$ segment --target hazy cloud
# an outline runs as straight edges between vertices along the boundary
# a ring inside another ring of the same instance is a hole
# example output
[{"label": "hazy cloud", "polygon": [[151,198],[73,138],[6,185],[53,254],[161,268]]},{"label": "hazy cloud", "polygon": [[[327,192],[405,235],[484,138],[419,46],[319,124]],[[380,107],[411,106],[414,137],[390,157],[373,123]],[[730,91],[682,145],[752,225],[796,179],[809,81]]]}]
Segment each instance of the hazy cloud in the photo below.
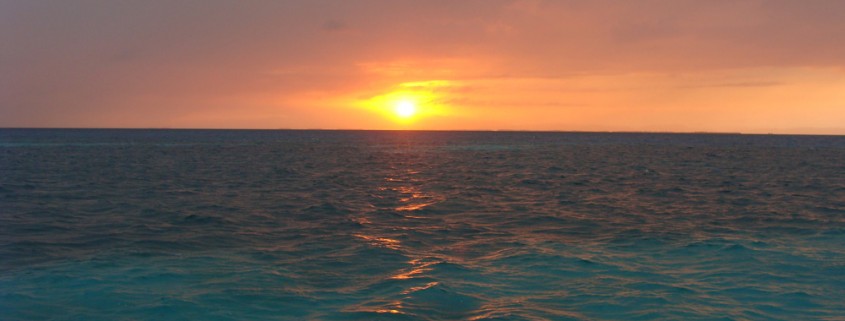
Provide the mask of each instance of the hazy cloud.
[{"label": "hazy cloud", "polygon": [[[630,74],[655,74],[654,86],[675,89],[713,87],[756,88],[796,81],[814,81],[785,71],[748,75],[749,70],[845,70],[845,1],[738,0],[734,1],[665,0],[626,1],[594,0],[345,1],[337,0],[293,1],[71,1],[0,1],[0,126],[111,125],[118,119],[144,119],[136,126],[149,126],[174,120],[174,114],[195,115],[210,110],[223,113],[226,109],[207,106],[270,106],[296,115],[304,99],[337,96],[359,96],[410,81],[496,79],[497,92],[515,91],[520,79],[533,79],[531,86],[559,86],[557,79],[617,75],[615,82],[597,83],[593,87],[611,91]],[[586,101],[542,97],[550,105],[589,105]],[[693,83],[672,83],[677,75],[709,75]],[[309,127],[329,126],[336,123],[313,118]],[[722,79],[712,73],[723,71],[742,79]],[[477,97],[454,97],[455,101],[486,101]],[[294,126],[292,122],[280,121],[277,127]],[[543,89],[543,95],[553,95],[555,88]]]}]

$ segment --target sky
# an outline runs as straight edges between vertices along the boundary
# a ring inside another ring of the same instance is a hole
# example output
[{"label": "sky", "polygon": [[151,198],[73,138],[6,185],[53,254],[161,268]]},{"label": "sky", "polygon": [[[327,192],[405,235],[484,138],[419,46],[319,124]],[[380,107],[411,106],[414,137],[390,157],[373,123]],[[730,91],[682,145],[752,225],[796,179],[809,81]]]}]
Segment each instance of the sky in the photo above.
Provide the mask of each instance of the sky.
[{"label": "sky", "polygon": [[845,134],[845,0],[649,0],[633,1],[583,0],[373,1],[369,0],[247,1],[192,0],[174,1],[0,0],[0,127],[219,128],[507,130],[713,132],[825,134]]}]

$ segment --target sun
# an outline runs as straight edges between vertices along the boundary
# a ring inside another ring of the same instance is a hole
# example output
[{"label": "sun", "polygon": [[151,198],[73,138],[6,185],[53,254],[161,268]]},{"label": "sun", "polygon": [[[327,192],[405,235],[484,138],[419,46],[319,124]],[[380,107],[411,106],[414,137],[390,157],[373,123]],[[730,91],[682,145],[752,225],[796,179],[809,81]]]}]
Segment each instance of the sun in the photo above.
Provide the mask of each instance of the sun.
[{"label": "sun", "polygon": [[392,121],[394,125],[403,128],[407,128],[414,127],[416,123],[432,117],[439,117],[445,115],[443,104],[438,103],[438,98],[433,89],[417,88],[421,86],[413,82],[413,86],[409,85],[402,85],[396,90],[387,92],[381,95],[374,96],[358,102],[362,108],[368,110],[386,120]]},{"label": "sun", "polygon": [[398,117],[407,119],[415,115],[417,112],[416,104],[412,101],[408,100],[401,100],[396,103],[394,108],[394,112]]}]

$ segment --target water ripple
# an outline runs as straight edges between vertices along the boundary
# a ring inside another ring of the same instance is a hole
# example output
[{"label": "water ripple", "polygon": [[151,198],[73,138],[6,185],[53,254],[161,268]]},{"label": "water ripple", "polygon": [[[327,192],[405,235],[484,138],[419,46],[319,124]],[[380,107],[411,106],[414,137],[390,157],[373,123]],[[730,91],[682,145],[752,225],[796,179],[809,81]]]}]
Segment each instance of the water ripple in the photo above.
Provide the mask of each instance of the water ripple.
[{"label": "water ripple", "polygon": [[627,134],[259,131],[54,131],[0,130],[0,309],[3,320],[81,319],[344,320],[837,320],[845,316],[845,229],[845,141],[840,137]]}]

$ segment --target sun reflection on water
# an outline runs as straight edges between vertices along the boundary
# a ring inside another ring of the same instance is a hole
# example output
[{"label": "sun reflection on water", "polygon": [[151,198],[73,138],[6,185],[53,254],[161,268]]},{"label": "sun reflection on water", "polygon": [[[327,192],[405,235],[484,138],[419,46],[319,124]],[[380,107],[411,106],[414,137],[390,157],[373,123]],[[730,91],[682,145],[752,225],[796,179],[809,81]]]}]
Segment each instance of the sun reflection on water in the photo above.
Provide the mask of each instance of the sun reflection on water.
[{"label": "sun reflection on water", "polygon": [[[384,177],[382,186],[378,187],[374,193],[376,213],[392,212],[400,215],[371,215],[358,221],[367,222],[367,228],[352,235],[370,246],[397,251],[409,259],[406,267],[398,269],[393,273],[384,276],[383,280],[409,280],[408,284],[404,290],[394,294],[402,296],[397,300],[381,303],[374,307],[363,308],[367,311],[382,314],[403,314],[403,301],[411,297],[412,293],[426,290],[441,284],[437,281],[432,281],[427,276],[441,260],[430,256],[426,251],[413,248],[413,242],[404,245],[401,240],[408,234],[394,234],[416,229],[425,228],[429,225],[417,223],[417,219],[425,219],[428,213],[419,211],[446,200],[443,196],[427,191],[425,187],[425,181],[419,178],[420,172],[415,165],[419,162],[402,162],[390,167],[390,172]],[[423,280],[431,281],[423,284],[419,283]],[[388,227],[385,229],[373,230],[380,227]],[[417,211],[418,215],[408,215]]]},{"label": "sun reflection on water", "polygon": [[401,250],[401,242],[397,240],[384,237],[377,237],[361,234],[353,234],[353,236],[357,237],[364,240],[369,244],[374,245],[372,246],[382,247],[394,250]]},{"label": "sun reflection on water", "polygon": [[403,294],[408,294],[419,291],[425,290],[435,286],[439,284],[439,282],[434,281],[426,284],[422,286],[414,287],[412,287],[401,293]]},{"label": "sun reflection on water", "polygon": [[[397,211],[402,212],[416,211],[443,201],[442,197],[436,195],[423,192],[418,186],[413,185],[414,181],[406,182],[410,185],[405,185],[391,188],[391,190],[400,194],[399,203],[402,204],[393,209]],[[387,178],[386,181],[391,182],[396,182],[402,180],[396,180],[393,178]]]},{"label": "sun reflection on water", "polygon": [[391,279],[411,279],[417,277],[422,274],[431,270],[430,266],[437,263],[432,261],[424,261],[420,259],[414,259],[408,262],[413,266],[409,270],[398,274],[391,277]]}]

